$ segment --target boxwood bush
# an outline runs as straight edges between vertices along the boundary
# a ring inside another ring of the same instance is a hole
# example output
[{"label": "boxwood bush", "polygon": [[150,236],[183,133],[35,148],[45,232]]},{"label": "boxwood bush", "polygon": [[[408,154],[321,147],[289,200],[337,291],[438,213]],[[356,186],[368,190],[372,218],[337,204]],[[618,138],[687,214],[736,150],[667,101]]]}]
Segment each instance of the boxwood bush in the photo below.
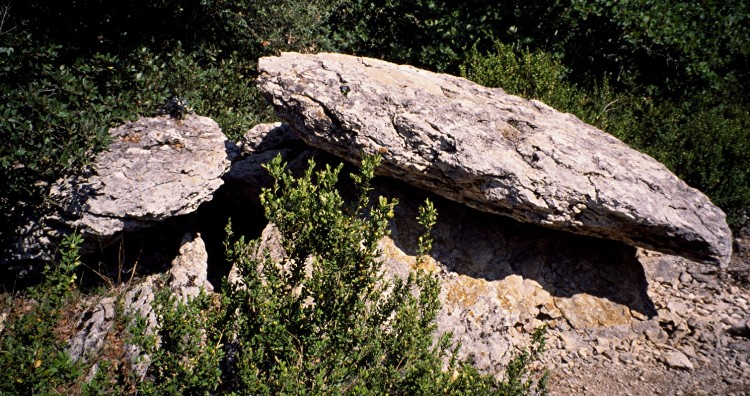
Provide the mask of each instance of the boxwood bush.
[{"label": "boxwood bush", "polygon": [[[385,276],[381,268],[379,240],[388,234],[388,224],[397,201],[381,197],[371,203],[370,181],[380,157],[365,155],[360,173],[353,176],[360,198],[345,202],[336,187],[342,166],[315,169],[314,161],[300,178],[294,178],[278,157],[266,165],[276,183],[261,193],[267,219],[277,224],[286,258],[277,263],[259,242],[235,238],[228,224],[225,252],[229,261],[235,265],[240,279],[225,283],[219,294],[209,295],[202,291],[197,297],[181,300],[166,285],[156,292],[152,303],[157,323],[153,329],[143,317],[124,318],[122,306],[117,307],[115,328],[127,327],[125,339],[112,340],[123,333],[112,329],[103,341],[107,352],[85,364],[72,362],[65,349],[63,315],[77,304],[74,272],[81,263],[77,249],[83,239],[74,234],[65,238],[61,262],[45,269],[45,282],[27,293],[29,299],[13,305],[0,335],[1,391],[10,394],[71,394],[98,395],[132,393],[148,395],[221,394],[244,395],[382,395],[519,395],[546,394],[546,372],[537,361],[545,346],[544,327],[533,334],[529,348],[520,348],[501,378],[478,372],[470,362],[457,359],[459,345],[454,345],[451,334],[436,335],[440,285],[436,274],[422,269],[432,244],[430,232],[438,217],[429,199],[419,210],[418,221],[425,228],[417,247],[418,257],[407,278]],[[122,358],[127,343],[140,347],[142,360],[134,362]],[[133,363],[148,362],[145,376],[135,373]],[[93,364],[99,365],[92,378],[87,375]]]},{"label": "boxwood bush", "polygon": [[531,347],[516,354],[502,380],[479,372],[468,362],[459,360],[449,334],[435,338],[439,288],[437,275],[419,269],[431,246],[430,231],[438,216],[429,200],[420,210],[419,221],[426,229],[419,241],[417,263],[406,279],[385,277],[382,272],[378,242],[386,234],[396,201],[381,197],[370,203],[370,182],[380,157],[364,156],[361,172],[353,177],[360,193],[355,203],[346,202],[336,189],[341,166],[315,170],[314,161],[300,178],[294,178],[278,156],[266,166],[276,181],[272,188],[264,189],[261,197],[267,218],[278,227],[286,259],[278,263],[257,243],[233,238],[230,225],[225,246],[229,261],[236,264],[241,280],[224,285],[221,301],[212,305],[206,294],[187,302],[179,302],[167,292],[155,300],[158,323],[159,348],[155,336],[139,338],[152,364],[140,388],[144,394],[201,394],[224,393],[255,395],[405,395],[466,394],[521,395],[546,393],[546,372],[534,365],[544,347],[543,328],[534,335]]}]

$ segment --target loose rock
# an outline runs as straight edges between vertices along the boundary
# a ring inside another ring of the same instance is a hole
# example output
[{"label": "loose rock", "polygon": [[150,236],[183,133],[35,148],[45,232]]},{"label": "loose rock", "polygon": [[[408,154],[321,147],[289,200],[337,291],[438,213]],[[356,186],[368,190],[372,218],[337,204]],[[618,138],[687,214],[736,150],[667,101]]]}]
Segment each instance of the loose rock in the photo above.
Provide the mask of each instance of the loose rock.
[{"label": "loose rock", "polygon": [[182,245],[179,250],[179,254],[172,263],[169,285],[172,290],[185,301],[198,295],[202,289],[207,293],[213,292],[213,286],[207,281],[207,270],[208,256],[205,245],[200,236],[187,233],[183,238]]},{"label": "loose rock", "polygon": [[664,361],[668,366],[673,368],[691,370],[691,371],[695,368],[686,355],[679,351],[673,351],[663,354]]},{"label": "loose rock", "polygon": [[77,328],[77,334],[69,341],[68,352],[73,360],[81,360],[85,362],[89,361],[92,357],[96,357],[103,345],[105,341],[107,333],[111,330],[114,323],[115,315],[115,302],[113,298],[109,297],[103,299],[91,309],[85,312],[79,321]]}]

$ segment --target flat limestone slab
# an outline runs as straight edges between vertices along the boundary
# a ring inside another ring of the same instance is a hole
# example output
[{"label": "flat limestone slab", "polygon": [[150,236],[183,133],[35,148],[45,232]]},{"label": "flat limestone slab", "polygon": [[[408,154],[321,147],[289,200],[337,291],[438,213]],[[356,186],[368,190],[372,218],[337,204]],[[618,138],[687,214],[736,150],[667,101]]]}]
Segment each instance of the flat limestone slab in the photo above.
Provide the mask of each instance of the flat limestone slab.
[{"label": "flat limestone slab", "polygon": [[529,101],[497,89],[482,87],[465,79],[372,59],[336,54],[309,54],[283,53],[278,57],[260,58],[258,83],[261,90],[273,104],[278,115],[289,123],[308,144],[357,163],[362,151],[384,154],[380,172],[480,210],[579,234],[610,239],[695,260],[726,265],[731,254],[731,234],[722,211],[703,194],[687,185],[656,160],[629,147],[613,137],[569,114],[562,113],[538,101]]},{"label": "flat limestone slab", "polygon": [[175,120],[166,116],[140,119],[109,130],[113,140],[108,150],[97,155],[95,163],[95,173],[86,179],[66,180],[53,186],[53,194],[62,204],[71,227],[77,228],[86,235],[106,241],[121,231],[132,231],[147,227],[170,218],[194,212],[201,203],[211,200],[215,191],[223,184],[222,175],[229,169],[230,163],[226,147],[227,139],[216,122],[206,117],[191,115],[182,120]]}]

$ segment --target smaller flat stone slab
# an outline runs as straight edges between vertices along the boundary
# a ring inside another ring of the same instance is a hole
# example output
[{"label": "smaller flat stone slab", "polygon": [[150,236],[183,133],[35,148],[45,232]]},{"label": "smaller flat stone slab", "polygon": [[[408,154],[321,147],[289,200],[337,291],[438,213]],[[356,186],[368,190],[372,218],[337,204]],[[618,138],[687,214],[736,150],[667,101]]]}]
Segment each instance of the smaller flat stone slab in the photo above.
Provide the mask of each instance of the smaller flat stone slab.
[{"label": "smaller flat stone slab", "polygon": [[171,217],[187,214],[196,210],[200,204],[211,199],[214,193],[223,183],[221,176],[228,170],[230,163],[227,152],[227,139],[217,124],[209,118],[191,115],[182,120],[177,120],[167,117],[143,118],[111,129],[112,142],[109,149],[96,156],[93,174],[87,178],[63,181],[53,188],[53,196],[63,203],[66,216],[75,218],[69,224],[86,235],[106,239],[121,231],[143,228]]}]

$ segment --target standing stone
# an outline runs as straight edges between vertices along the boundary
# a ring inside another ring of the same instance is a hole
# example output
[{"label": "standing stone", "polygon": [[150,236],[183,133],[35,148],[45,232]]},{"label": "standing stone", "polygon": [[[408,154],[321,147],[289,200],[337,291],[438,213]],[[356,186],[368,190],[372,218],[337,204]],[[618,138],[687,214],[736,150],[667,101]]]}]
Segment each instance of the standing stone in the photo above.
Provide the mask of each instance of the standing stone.
[{"label": "standing stone", "polygon": [[188,231],[183,238],[179,253],[172,263],[172,267],[169,272],[170,276],[169,286],[177,296],[179,296],[184,302],[199,295],[201,288],[207,293],[213,292],[213,287],[207,279],[208,255],[205,244],[200,235],[194,235]]}]

